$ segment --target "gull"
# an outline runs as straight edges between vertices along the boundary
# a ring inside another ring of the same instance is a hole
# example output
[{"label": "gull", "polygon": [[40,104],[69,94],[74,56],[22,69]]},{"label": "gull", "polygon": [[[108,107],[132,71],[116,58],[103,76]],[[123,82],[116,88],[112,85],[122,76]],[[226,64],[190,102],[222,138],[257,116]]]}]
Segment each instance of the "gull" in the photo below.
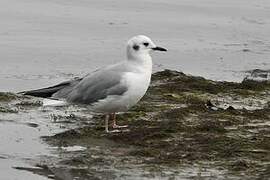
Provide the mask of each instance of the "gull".
[{"label": "gull", "polygon": [[[52,100],[42,102],[44,106],[60,106],[68,104],[72,104],[87,105],[92,112],[105,114],[105,132],[115,132],[118,128],[124,128],[128,126],[119,126],[116,122],[116,113],[125,112],[137,103],[145,94],[150,84],[152,71],[152,59],[150,55],[150,51],[167,51],[166,49],[155,45],[149,37],[143,35],[139,35],[131,38],[127,43],[126,52],[127,56],[127,60],[100,69],[81,78],[77,78],[72,80],[63,82],[57,85],[51,87],[21,92],[26,95],[52,99]],[[116,130],[109,131],[109,120],[112,120],[112,128]]]}]

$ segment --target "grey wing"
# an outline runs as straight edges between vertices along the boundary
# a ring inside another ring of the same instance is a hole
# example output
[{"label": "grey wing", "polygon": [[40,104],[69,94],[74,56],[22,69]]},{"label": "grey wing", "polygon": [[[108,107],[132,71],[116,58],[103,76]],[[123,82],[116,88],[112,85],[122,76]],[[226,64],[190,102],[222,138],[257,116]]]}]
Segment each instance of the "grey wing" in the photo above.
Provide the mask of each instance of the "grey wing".
[{"label": "grey wing", "polygon": [[123,72],[121,74],[121,70],[120,72],[115,69],[105,69],[89,75],[84,78],[84,79],[80,81],[80,83],[73,88],[66,98],[68,102],[82,104],[91,104],[105,98],[110,95],[120,95],[124,94],[127,90],[127,86],[125,84],[121,83]]},{"label": "grey wing", "polygon": [[52,98],[61,99],[65,99],[68,95],[73,89],[76,85],[80,83],[80,80],[81,82],[83,78],[75,78],[74,80],[68,81],[67,80],[68,84],[67,85],[60,89],[51,96]]}]

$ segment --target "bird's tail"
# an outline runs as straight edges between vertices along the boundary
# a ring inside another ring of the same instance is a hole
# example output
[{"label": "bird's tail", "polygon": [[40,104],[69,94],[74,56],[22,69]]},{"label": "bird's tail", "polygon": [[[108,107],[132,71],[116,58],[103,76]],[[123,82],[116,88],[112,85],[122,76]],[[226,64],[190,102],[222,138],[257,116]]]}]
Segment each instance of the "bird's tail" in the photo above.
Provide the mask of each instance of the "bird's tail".
[{"label": "bird's tail", "polygon": [[37,97],[41,97],[46,99],[43,99],[43,106],[63,106],[67,104],[66,101],[64,101],[52,98],[52,95],[58,91],[62,88],[64,87],[58,85],[57,86],[49,87],[50,88],[45,88],[34,90],[19,92],[19,94],[27,95]]},{"label": "bird's tail", "polygon": [[70,82],[63,82],[63,83],[50,87],[46,88],[42,88],[40,89],[27,91],[19,92],[19,94],[27,95],[32,96],[45,98],[49,98],[52,97],[53,94],[70,84]]}]

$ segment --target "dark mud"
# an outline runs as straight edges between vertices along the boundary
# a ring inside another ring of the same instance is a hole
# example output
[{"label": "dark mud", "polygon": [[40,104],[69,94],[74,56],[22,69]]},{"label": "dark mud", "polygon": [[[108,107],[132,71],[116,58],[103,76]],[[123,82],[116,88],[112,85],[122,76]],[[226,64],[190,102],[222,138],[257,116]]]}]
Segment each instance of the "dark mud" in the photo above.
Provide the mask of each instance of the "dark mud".
[{"label": "dark mud", "polygon": [[[33,168],[15,167],[19,170],[25,170],[54,179],[153,179],[157,178],[164,179],[268,179],[270,174],[270,81],[254,81],[246,78],[242,83],[222,82],[211,81],[200,77],[188,76],[179,72],[167,70],[153,74],[151,86],[143,100],[135,107],[128,112],[117,116],[119,124],[129,124],[128,131],[105,134],[103,125],[105,117],[96,115],[91,118],[83,110],[73,114],[51,116],[53,123],[70,128],[51,136],[43,136],[41,140],[56,148],[53,152],[55,156],[47,157],[35,162]],[[26,111],[40,106],[40,101],[12,94],[0,94],[0,113],[17,113],[22,110]],[[34,124],[35,128],[39,125]]]}]

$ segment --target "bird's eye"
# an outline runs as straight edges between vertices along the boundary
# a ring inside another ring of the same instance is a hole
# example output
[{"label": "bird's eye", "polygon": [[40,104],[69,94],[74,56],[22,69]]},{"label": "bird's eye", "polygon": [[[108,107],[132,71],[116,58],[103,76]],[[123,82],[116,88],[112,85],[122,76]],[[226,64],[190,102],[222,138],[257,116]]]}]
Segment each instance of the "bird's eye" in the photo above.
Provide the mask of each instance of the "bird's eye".
[{"label": "bird's eye", "polygon": [[134,45],[133,48],[133,49],[137,51],[138,49],[139,51],[139,46],[138,45]]},{"label": "bird's eye", "polygon": [[142,44],[145,46],[146,47],[150,44],[146,42]]}]

